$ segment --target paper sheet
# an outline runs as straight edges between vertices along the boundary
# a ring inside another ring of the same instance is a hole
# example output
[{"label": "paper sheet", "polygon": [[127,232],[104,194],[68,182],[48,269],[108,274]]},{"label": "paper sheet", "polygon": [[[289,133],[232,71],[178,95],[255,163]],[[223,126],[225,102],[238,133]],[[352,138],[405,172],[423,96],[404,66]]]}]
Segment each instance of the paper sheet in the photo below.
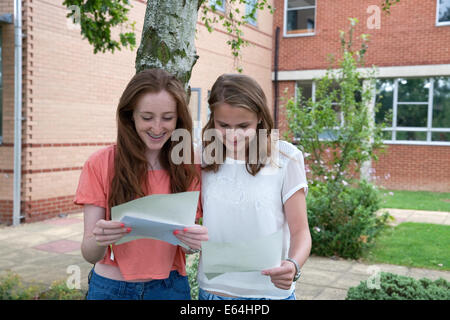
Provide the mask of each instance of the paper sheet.
[{"label": "paper sheet", "polygon": [[206,241],[202,243],[202,252],[201,257],[202,261],[203,271],[209,280],[221,274],[228,272],[243,272],[258,271],[279,266],[282,259],[282,229],[272,234],[264,237],[256,238],[250,241],[230,242],[232,243]]},{"label": "paper sheet", "polygon": [[194,191],[170,194],[158,194],[146,196],[111,208],[111,219],[114,221],[120,221],[124,223],[126,227],[131,227],[132,231],[114,244],[118,245],[133,240],[147,238],[161,240],[177,245],[186,246],[179,241],[173,234],[173,230],[180,230],[195,224],[195,219],[199,197],[199,191]]}]

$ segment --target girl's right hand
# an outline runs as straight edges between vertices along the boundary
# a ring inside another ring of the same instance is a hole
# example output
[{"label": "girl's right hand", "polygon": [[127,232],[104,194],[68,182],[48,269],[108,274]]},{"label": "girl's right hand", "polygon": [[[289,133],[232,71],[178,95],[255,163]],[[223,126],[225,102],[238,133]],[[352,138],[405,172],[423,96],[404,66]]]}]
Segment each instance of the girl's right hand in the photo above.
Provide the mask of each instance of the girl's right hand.
[{"label": "girl's right hand", "polygon": [[93,234],[95,238],[97,245],[102,246],[107,246],[114,243],[130,232],[131,232],[131,228],[125,228],[125,225],[123,223],[116,221],[109,221],[102,219],[97,221],[93,230]]}]

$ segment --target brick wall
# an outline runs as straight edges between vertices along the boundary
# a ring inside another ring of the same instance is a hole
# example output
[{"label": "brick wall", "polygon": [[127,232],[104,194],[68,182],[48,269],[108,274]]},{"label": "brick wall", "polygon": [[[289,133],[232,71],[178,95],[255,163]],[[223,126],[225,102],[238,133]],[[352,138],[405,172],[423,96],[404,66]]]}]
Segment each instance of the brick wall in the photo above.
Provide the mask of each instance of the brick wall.
[{"label": "brick wall", "polygon": [[[134,65],[137,49],[133,51],[126,49],[114,53],[94,54],[92,47],[66,19],[67,11],[60,0],[24,0],[24,33],[28,34],[24,41],[24,101],[23,112],[24,118],[22,144],[22,212],[27,223],[83,209],[72,204],[82,166],[88,157],[97,150],[113,143],[116,137],[115,112],[119,98],[128,82],[135,73]],[[194,67],[191,82],[192,88],[201,88],[203,126],[207,116],[207,92],[219,75],[236,71],[235,61],[226,42],[229,38],[222,26],[216,26],[214,33],[209,34],[199,18],[196,39],[197,54],[201,57]],[[4,63],[5,88],[7,104],[4,114],[4,144],[0,146],[0,223],[11,223],[13,191],[13,151],[14,129],[13,115],[14,103],[13,83],[14,31],[12,27],[4,40]],[[241,62],[245,73],[255,78],[267,93],[268,100],[272,102],[271,62],[273,17],[268,11],[258,15],[258,27],[244,27],[244,38],[250,41],[250,46],[243,49]],[[140,42],[146,4],[142,1],[133,1],[128,17],[132,21],[136,21],[136,40]]]},{"label": "brick wall", "polygon": [[[370,5],[381,5],[382,0],[317,0],[316,34],[312,36],[286,38],[280,37],[280,70],[296,70],[323,69],[328,67],[327,58],[330,53],[338,55],[340,50],[339,30],[347,31],[349,26],[348,18],[352,17],[360,19],[354,34],[366,33],[372,35],[366,59],[366,65],[389,66],[400,66],[450,63],[450,48],[448,44],[450,37],[450,26],[436,26],[436,0],[412,0],[402,1],[391,8],[391,15],[381,12],[381,24],[380,29],[369,29],[367,25],[368,18],[373,14],[366,11]],[[278,25],[283,31],[284,7],[284,0],[275,0],[274,30]],[[356,49],[359,42],[355,41]]]},{"label": "brick wall", "polygon": [[379,162],[373,162],[372,167],[375,169],[376,183],[389,189],[402,190],[417,190],[443,192],[450,192],[450,147],[446,146],[422,146],[400,145],[388,145],[386,153],[380,155]]},{"label": "brick wall", "polygon": [[[8,220],[11,215],[12,210],[13,188],[13,177],[12,173],[13,165],[13,147],[12,143],[14,135],[14,45],[14,28],[13,24],[1,24],[2,40],[2,67],[3,85],[2,104],[3,130],[2,134],[4,143],[0,145],[0,221]],[[0,3],[0,14],[14,13],[14,4],[13,0],[2,0]]]},{"label": "brick wall", "polygon": [[[366,22],[372,13],[366,13],[370,5],[381,5],[382,1],[358,0],[317,0],[317,10],[315,36],[283,38],[284,8],[284,0],[275,0],[274,31],[277,26],[281,28],[279,71],[322,69],[328,68],[328,54],[332,53],[338,56],[340,51],[339,30],[348,30],[349,25],[348,18],[352,17],[360,19],[354,34],[368,33],[372,36],[366,58],[366,66],[400,66],[442,64],[450,64],[450,26],[436,26],[436,0],[415,0],[401,1],[392,8],[390,16],[382,12],[380,29],[369,29]],[[387,153],[381,155],[378,163],[373,163],[378,184],[389,188],[403,190],[422,190],[450,192],[450,146],[387,145]],[[284,88],[288,88],[288,98],[294,95],[295,81],[282,81],[279,93],[283,97]],[[280,125],[281,132],[287,128],[286,118],[282,107],[283,103],[280,99]],[[360,44],[356,39],[355,48]],[[389,180],[384,178],[390,176]]]},{"label": "brick wall", "polygon": [[[376,170],[372,175],[376,184],[390,189],[399,190],[418,190],[440,192],[450,192],[450,146],[404,145],[391,144],[393,145],[386,145],[385,153],[378,152],[379,160],[372,162],[372,168]],[[280,97],[280,114],[279,119],[280,137],[288,128],[288,124],[283,106],[283,102]],[[295,87],[295,82],[291,81],[282,81],[280,84],[280,94],[284,96],[283,92],[287,89],[287,98],[292,97]],[[308,163],[307,158],[304,163]]]}]

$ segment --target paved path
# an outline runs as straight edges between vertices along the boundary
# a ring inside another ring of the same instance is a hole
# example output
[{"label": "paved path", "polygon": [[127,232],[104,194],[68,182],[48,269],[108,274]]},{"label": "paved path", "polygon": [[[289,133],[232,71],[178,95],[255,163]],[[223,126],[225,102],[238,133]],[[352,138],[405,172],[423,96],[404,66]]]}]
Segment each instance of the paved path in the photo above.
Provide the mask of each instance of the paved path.
[{"label": "paved path", "polygon": [[378,214],[381,214],[386,211],[395,218],[393,224],[395,225],[399,224],[403,222],[413,222],[428,223],[437,224],[450,225],[450,212],[430,211],[413,210],[395,209],[382,209],[378,211]]},{"label": "paved path", "polygon": [[[77,214],[72,214],[65,218],[56,218],[41,222],[25,224],[15,227],[0,227],[0,276],[10,270],[19,274],[25,282],[49,284],[56,280],[66,280],[70,275],[70,267],[79,268],[80,272],[82,289],[87,290],[87,276],[92,266],[81,257],[80,246],[83,234],[83,218],[81,213]],[[450,281],[450,272],[381,264],[370,265],[351,260],[345,260],[311,256],[303,267],[303,275],[297,283],[297,299],[308,300],[338,300],[345,299],[348,288],[358,285],[362,281],[366,281],[376,271],[384,271],[413,277],[419,279],[425,277],[433,280],[442,277]],[[449,225],[450,213],[436,212],[424,212],[387,209],[396,219],[395,223],[410,221],[445,224]]]}]

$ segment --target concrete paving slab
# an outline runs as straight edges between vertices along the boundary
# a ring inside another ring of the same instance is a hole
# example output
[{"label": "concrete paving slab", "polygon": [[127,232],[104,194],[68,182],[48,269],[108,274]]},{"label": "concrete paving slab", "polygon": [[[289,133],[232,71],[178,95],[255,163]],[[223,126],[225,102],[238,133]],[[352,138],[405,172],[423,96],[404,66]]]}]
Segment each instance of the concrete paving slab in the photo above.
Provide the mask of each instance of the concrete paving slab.
[{"label": "concrete paving slab", "polygon": [[450,214],[444,221],[442,224],[445,225],[450,225]]},{"label": "concrete paving slab", "polygon": [[83,223],[83,222],[81,219],[77,218],[54,218],[52,219],[51,219],[43,221],[43,223],[52,225],[57,226],[67,225]]},{"label": "concrete paving slab", "polygon": [[16,265],[31,264],[35,264],[42,260],[46,263],[51,265],[51,260],[58,258],[58,254],[36,250],[29,248],[24,248],[24,249],[12,251],[2,256],[1,258],[12,262]]},{"label": "concrete paving slab", "polygon": [[75,234],[72,236],[65,238],[67,240],[77,241],[81,243],[83,239],[83,232],[81,232],[76,234]]},{"label": "concrete paving slab", "polygon": [[381,215],[386,212],[393,216],[403,217],[407,217],[406,218],[412,214],[412,211],[410,210],[397,209],[387,208],[383,208],[379,210],[378,209],[377,215]]},{"label": "concrete paving slab", "polygon": [[66,238],[78,235],[83,232],[83,226],[82,224],[78,224],[76,225],[66,225],[58,227],[53,226],[49,226],[49,228],[41,230],[38,234],[42,235],[47,236],[52,239],[57,239]]},{"label": "concrete paving slab", "polygon": [[339,278],[334,282],[330,284],[331,287],[336,288],[347,290],[351,287],[357,286],[363,281],[367,281],[367,280],[371,275],[367,274],[349,273],[345,273]]},{"label": "concrete paving slab", "polygon": [[296,299],[299,300],[314,300],[314,298],[320,294],[325,288],[326,287],[321,287],[304,283],[303,283],[299,280],[296,284]]},{"label": "concrete paving slab", "polygon": [[35,246],[32,248],[35,249],[49,252],[60,253],[65,253],[75,251],[80,249],[81,243],[77,241],[74,241],[62,239],[63,240],[58,240],[45,243]]},{"label": "concrete paving slab", "polygon": [[[450,272],[434,270],[429,270],[426,276],[426,278],[428,278],[434,281],[440,278],[444,278],[445,280],[450,281]],[[412,273],[412,276],[414,276],[414,273]]]},{"label": "concrete paving slab", "polygon": [[326,286],[335,281],[342,275],[342,273],[323,270],[317,270],[309,269],[303,273],[302,278],[300,282],[301,283],[320,286]]},{"label": "concrete paving slab", "polygon": [[348,273],[361,275],[365,275],[368,277],[376,272],[389,272],[398,274],[403,275],[408,275],[409,271],[408,268],[409,267],[384,264],[371,264],[359,263],[355,263],[348,271]]},{"label": "concrete paving slab", "polygon": [[10,228],[4,228],[0,229],[0,241],[2,241],[8,239],[18,238],[29,235],[29,233],[23,230]]},{"label": "concrete paving slab", "polygon": [[325,288],[319,295],[314,298],[314,300],[345,300],[345,299],[347,295],[347,290],[334,288]]},{"label": "concrete paving slab", "polygon": [[65,252],[65,254],[79,257],[82,257],[81,249],[78,249],[78,250],[67,252]]},{"label": "concrete paving slab", "polygon": [[408,267],[395,265],[381,264],[376,264],[371,268],[367,270],[371,270],[371,274],[375,274],[378,270],[379,268],[379,272],[386,272],[407,276],[409,272],[409,271]]},{"label": "concrete paving slab", "polygon": [[438,216],[448,216],[450,213],[445,211],[434,211],[416,210],[409,210],[413,213],[411,214],[421,214],[431,216],[429,215]]},{"label": "concrete paving slab", "polygon": [[6,245],[10,244],[24,246],[22,247],[27,248],[42,244],[50,241],[55,239],[50,237],[52,236],[47,236],[39,234],[28,233],[24,235],[19,237],[17,237],[7,238],[2,240],[2,245]]},{"label": "concrete paving slab", "polygon": [[8,253],[19,250],[23,248],[23,246],[19,245],[10,244],[6,245],[3,243],[1,243],[0,246],[0,258]]},{"label": "concrete paving slab", "polygon": [[413,214],[408,218],[408,222],[424,223],[441,224],[446,220],[446,216],[442,215],[431,215],[417,214]]},{"label": "concrete paving slab", "polygon": [[331,271],[336,272],[342,272],[346,271],[350,269],[354,262],[350,260],[339,259],[335,259],[324,257],[310,256],[302,268],[307,268],[323,270]]},{"label": "concrete paving slab", "polygon": [[367,264],[361,263],[355,263],[348,272],[348,273],[361,275],[362,276],[370,276],[371,273],[372,275],[372,271],[371,271],[374,265]]},{"label": "concrete paving slab", "polygon": [[82,211],[75,213],[69,213],[67,217],[70,218],[75,218],[83,220],[84,219],[84,215]]}]

